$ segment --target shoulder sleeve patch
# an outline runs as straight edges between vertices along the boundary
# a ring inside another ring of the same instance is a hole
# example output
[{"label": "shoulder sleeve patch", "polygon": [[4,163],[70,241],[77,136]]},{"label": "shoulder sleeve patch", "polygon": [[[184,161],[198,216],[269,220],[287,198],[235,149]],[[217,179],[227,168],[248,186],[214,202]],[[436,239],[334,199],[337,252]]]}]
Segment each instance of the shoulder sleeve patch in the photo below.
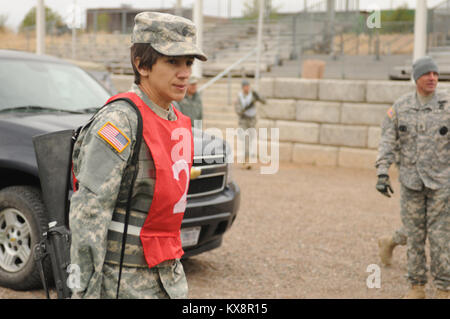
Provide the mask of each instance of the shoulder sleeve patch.
[{"label": "shoulder sleeve patch", "polygon": [[394,107],[390,107],[387,112],[388,117],[392,119],[395,115],[395,112],[393,108]]},{"label": "shoulder sleeve patch", "polygon": [[125,149],[127,148],[130,142],[130,140],[126,135],[110,122],[107,122],[98,132],[99,136],[103,139],[115,149],[120,153]]}]

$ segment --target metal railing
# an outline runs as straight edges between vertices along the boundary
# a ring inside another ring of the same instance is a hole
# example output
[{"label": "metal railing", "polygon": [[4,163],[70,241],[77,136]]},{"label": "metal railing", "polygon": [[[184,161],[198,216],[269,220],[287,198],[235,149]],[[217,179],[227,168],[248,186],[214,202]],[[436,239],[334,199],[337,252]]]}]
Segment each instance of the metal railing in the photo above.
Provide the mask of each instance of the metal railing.
[{"label": "metal railing", "polygon": [[256,52],[258,48],[255,48],[249,52],[244,56],[226,68],[225,69],[210,80],[199,88],[198,91],[200,92],[207,88],[223,77],[228,74],[235,68],[243,62],[245,61]]},{"label": "metal railing", "polygon": [[227,97],[227,101],[228,105],[231,105],[231,73],[229,73],[239,65],[244,62],[257,52],[258,48],[259,47],[256,47],[241,58],[226,68],[225,69],[199,88],[198,91],[201,92],[222,78],[226,75],[228,75]]}]

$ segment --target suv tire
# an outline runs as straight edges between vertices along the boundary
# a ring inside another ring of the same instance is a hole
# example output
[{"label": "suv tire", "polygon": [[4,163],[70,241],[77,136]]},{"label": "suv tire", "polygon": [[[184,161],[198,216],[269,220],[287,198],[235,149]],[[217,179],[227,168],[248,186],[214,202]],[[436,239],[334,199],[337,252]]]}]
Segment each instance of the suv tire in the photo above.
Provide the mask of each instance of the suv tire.
[{"label": "suv tire", "polygon": [[[41,239],[42,234],[47,228],[47,221],[45,217],[45,208],[41,197],[41,193],[38,188],[30,186],[12,186],[0,190],[0,285],[17,290],[26,290],[42,287],[40,276],[34,258],[34,247]],[[50,263],[47,257],[44,261],[44,269],[47,278],[51,278]]]}]

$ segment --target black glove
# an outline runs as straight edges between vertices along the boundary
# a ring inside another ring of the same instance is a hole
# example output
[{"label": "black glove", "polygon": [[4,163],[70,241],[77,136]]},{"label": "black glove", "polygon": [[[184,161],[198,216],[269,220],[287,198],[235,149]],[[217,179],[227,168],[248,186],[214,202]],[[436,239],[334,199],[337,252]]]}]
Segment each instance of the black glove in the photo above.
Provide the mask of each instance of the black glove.
[{"label": "black glove", "polygon": [[390,193],[392,193],[393,195],[394,192],[390,184],[388,175],[383,174],[378,176],[378,180],[376,185],[376,189],[382,194],[388,197],[391,197]]}]

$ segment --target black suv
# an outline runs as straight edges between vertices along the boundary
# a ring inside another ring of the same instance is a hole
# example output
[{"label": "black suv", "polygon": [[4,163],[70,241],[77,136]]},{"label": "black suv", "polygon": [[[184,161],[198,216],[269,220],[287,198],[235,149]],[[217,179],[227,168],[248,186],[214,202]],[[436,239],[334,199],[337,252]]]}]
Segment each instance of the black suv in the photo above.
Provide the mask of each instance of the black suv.
[{"label": "black suv", "polygon": [[[93,112],[107,100],[111,93],[92,76],[80,68],[57,58],[16,51],[0,50],[0,285],[20,290],[25,290],[40,286],[40,278],[35,265],[33,247],[41,239],[41,235],[47,228],[48,222],[44,205],[42,201],[36,160],[32,140],[33,136],[50,132],[74,128],[83,124],[92,116]],[[226,159],[226,143],[193,128],[195,153],[193,167],[200,176],[191,180],[188,191],[188,202],[182,225],[182,241],[186,258],[219,247],[222,242],[223,235],[235,220],[240,201],[240,189],[231,179],[231,168]]]}]

